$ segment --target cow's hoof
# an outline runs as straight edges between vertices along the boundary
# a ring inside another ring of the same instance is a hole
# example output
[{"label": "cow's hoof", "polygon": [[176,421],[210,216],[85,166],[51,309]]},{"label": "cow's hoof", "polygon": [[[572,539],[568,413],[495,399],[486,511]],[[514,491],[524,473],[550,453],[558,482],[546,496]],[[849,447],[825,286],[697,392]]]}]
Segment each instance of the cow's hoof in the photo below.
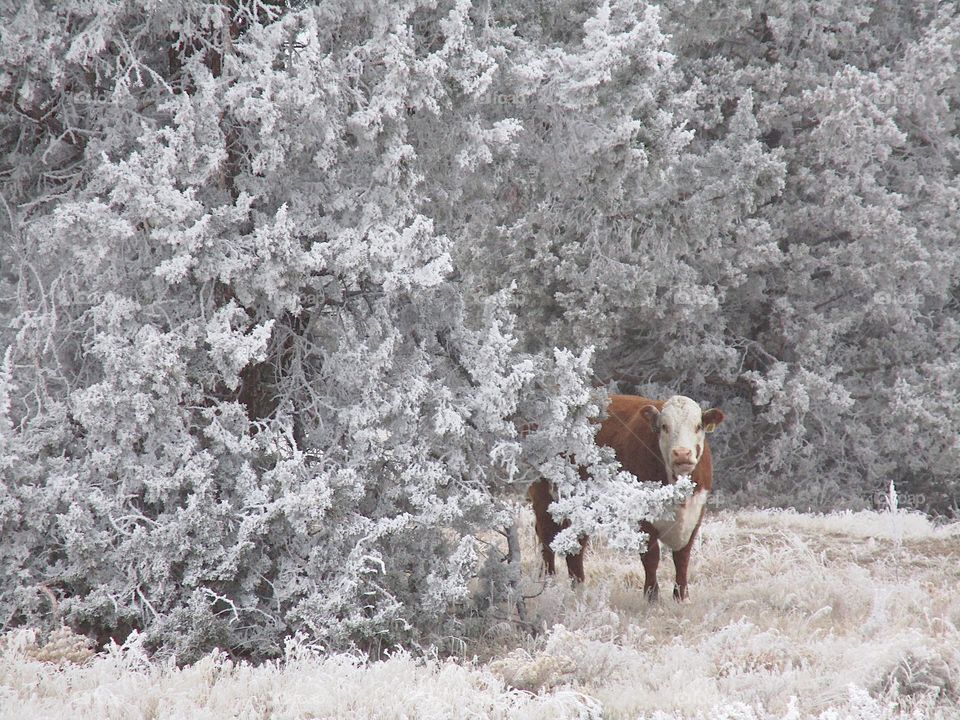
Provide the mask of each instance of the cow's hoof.
[{"label": "cow's hoof", "polygon": [[651,587],[644,590],[644,595],[649,603],[656,603],[660,601],[659,592],[659,587],[655,585]]},{"label": "cow's hoof", "polygon": [[690,602],[689,595],[686,589],[682,589],[678,586],[675,586],[673,592],[673,597],[676,602],[685,604]]}]

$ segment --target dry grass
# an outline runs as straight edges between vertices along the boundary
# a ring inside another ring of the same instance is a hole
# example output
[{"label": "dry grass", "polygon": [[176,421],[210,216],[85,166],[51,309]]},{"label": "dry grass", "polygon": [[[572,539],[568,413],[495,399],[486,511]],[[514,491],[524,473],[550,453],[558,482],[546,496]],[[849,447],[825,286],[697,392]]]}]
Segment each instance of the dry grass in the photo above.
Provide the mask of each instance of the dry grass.
[{"label": "dry grass", "polygon": [[[816,516],[770,511],[719,514],[708,518],[693,557],[692,601],[683,605],[667,600],[650,606],[641,596],[643,570],[639,558],[594,545],[587,561],[587,584],[574,591],[566,580],[547,579],[542,593],[528,601],[528,612],[546,632],[512,655],[508,636],[486,647],[493,669],[512,682],[539,691],[570,686],[601,701],[605,716],[631,718],[663,711],[667,717],[695,717],[744,703],[759,717],[817,717],[832,708],[847,708],[849,718],[860,705],[866,717],[931,717],[960,718],[960,526],[936,528],[919,515],[865,513]],[[670,590],[674,571],[668,555],[660,570],[661,589]],[[524,654],[532,664],[554,672],[514,674]],[[524,532],[526,557],[534,559],[536,551],[531,532]],[[536,574],[538,564],[531,560],[528,576]]]},{"label": "dry grass", "polygon": [[[584,717],[737,720],[960,718],[960,526],[936,528],[918,515],[867,513],[821,516],[774,512],[741,512],[710,516],[694,554],[690,603],[647,604],[641,594],[643,573],[639,557],[616,553],[594,543],[587,561],[587,585],[573,590],[565,579],[542,580],[531,526],[523,529],[529,616],[542,630],[535,634],[520,633],[514,623],[504,623],[469,643],[466,654],[480,656],[477,662],[422,662],[402,653],[384,662],[365,664],[347,656],[321,656],[294,642],[283,662],[251,668],[216,655],[185,669],[148,662],[135,645],[68,667],[38,660],[29,632],[8,636],[0,649],[0,718],[211,718],[434,718],[473,717],[560,718]],[[668,560],[661,568],[661,587],[669,590],[673,572]]]}]

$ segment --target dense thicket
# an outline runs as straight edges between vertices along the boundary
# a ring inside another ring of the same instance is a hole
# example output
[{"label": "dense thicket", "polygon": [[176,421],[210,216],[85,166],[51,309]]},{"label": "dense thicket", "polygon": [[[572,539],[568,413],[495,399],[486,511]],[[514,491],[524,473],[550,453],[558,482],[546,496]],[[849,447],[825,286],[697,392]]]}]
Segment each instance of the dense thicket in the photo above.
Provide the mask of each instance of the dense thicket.
[{"label": "dense thicket", "polygon": [[[663,359],[652,364],[637,344],[624,337],[615,366],[631,361],[639,375],[664,374],[722,396],[735,394],[734,422],[724,435],[725,474],[731,487],[744,487],[748,498],[815,508],[868,503],[893,480],[915,508],[956,514],[960,444],[958,407],[960,330],[960,138],[960,19],[952,3],[839,2],[835,3],[667,3],[664,16],[686,84],[698,93],[696,109],[689,117],[695,140],[689,145],[692,184],[669,231],[694,241],[679,258],[675,285],[694,285],[711,301],[698,303],[694,311],[667,303],[663,319],[642,326]],[[763,177],[755,168],[772,162],[782,169]],[[678,341],[674,324],[688,331]]]},{"label": "dense thicket", "polygon": [[[721,498],[802,505],[865,504],[890,481],[926,508],[949,513],[957,490],[960,315],[958,76],[960,21],[954,6],[891,3],[485,2],[36,1],[4,4],[0,41],[0,304],[3,363],[0,373],[0,614],[8,625],[48,616],[51,593],[68,621],[103,637],[142,628],[154,644],[188,655],[216,644],[259,656],[277,652],[284,636],[303,629],[330,647],[435,641],[463,632],[466,620],[510,596],[512,567],[484,534],[508,527],[531,471],[552,477],[569,498],[567,546],[581,530],[636,546],[636,521],[676,495],[637,486],[616,472],[590,442],[602,386],[659,395],[678,391],[724,407],[730,419],[716,439]],[[592,465],[596,479],[584,484],[567,458]]]}]

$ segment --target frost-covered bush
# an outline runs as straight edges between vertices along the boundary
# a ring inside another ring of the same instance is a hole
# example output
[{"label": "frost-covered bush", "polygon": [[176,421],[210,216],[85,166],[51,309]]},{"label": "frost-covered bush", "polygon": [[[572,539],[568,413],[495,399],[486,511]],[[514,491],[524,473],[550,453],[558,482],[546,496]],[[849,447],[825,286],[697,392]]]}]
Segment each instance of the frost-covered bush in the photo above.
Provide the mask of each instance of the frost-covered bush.
[{"label": "frost-covered bush", "polygon": [[960,18],[955,5],[939,3],[857,2],[667,2],[661,4],[661,22],[688,105],[677,111],[691,137],[657,189],[636,199],[644,205],[630,226],[657,240],[639,244],[635,267],[647,291],[622,293],[614,336],[598,345],[598,372],[646,393],[678,391],[725,405],[730,420],[716,437],[718,487],[743,490],[745,500],[819,507],[868,505],[892,478],[914,506],[946,513],[956,510],[958,445],[956,398],[960,261],[960,146],[957,135]]},{"label": "frost-covered bush", "polygon": [[[513,277],[523,346],[595,344],[597,380],[654,397],[681,392],[727,409],[729,420],[715,438],[719,486],[747,501],[820,507],[867,507],[893,478],[914,506],[946,513],[956,506],[956,402],[960,204],[957,127],[960,18],[955,6],[935,3],[670,2],[608,4],[592,14],[585,3],[560,3],[546,21],[535,21],[528,2],[493,5],[489,14],[515,22],[513,63],[489,77],[489,89],[476,108],[485,122],[447,138],[459,146],[482,133],[489,152],[451,162],[437,224],[449,235],[464,230],[483,241],[454,249],[477,283],[491,290]],[[600,104],[597,113],[584,112],[585,96]]]},{"label": "frost-covered bush", "polygon": [[[525,38],[512,12],[536,21],[531,8],[486,15],[468,3],[216,3],[185,0],[174,3],[25,4],[9,18],[0,47],[4,101],[4,313],[9,319],[0,388],[3,482],[0,510],[0,613],[12,625],[50,617],[45,587],[56,595],[65,622],[104,641],[141,630],[148,643],[189,659],[216,645],[254,656],[276,655],[284,637],[302,630],[327,648],[357,645],[369,651],[460,636],[472,613],[509,595],[515,579],[479,534],[511,525],[517,496],[537,473],[557,481],[572,535],[604,531],[624,545],[640,545],[637,521],[683,490],[652,495],[616,469],[592,442],[602,394],[592,388],[590,347],[523,342],[541,312],[517,313],[518,286],[480,271],[497,251],[467,218],[497,184],[497,162],[527,153],[547,118],[489,106],[488,94],[525,76],[524,94],[546,83],[545,111],[562,98],[576,123],[550,131],[551,144],[599,126],[620,137],[583,150],[582,163],[604,164],[616,145],[664,144],[679,131],[656,107],[668,58],[653,10],[631,3],[595,8],[577,22],[584,34]],[[539,149],[510,171],[514,181],[533,189],[557,169]],[[634,98],[612,107],[609,78],[624,82],[635,69],[650,77],[652,98],[637,79]],[[640,184],[648,165],[640,150],[629,151],[619,173]],[[482,603],[468,591],[485,553],[487,558]],[[592,468],[593,481],[584,483],[571,460]]]},{"label": "frost-covered bush", "polygon": [[[738,381],[749,384],[752,409],[740,421],[754,426],[746,433],[730,435],[727,456],[746,451],[757,470],[758,496],[805,505],[829,505],[845,498],[851,504],[863,503],[892,479],[922,507],[947,512],[957,491],[956,476],[956,410],[942,405],[958,342],[957,301],[960,253],[957,117],[960,19],[953,5],[855,2],[838,4],[796,3],[753,4],[706,13],[678,7],[671,27],[685,26],[685,73],[708,88],[700,135],[722,142],[732,103],[751,103],[762,148],[785,164],[783,192],[755,210],[749,223],[767,226],[768,256],[733,284],[720,277],[727,299],[723,330],[737,354]],[[717,47],[720,57],[694,59],[692,48]],[[716,264],[738,256],[722,249],[703,259]]]}]

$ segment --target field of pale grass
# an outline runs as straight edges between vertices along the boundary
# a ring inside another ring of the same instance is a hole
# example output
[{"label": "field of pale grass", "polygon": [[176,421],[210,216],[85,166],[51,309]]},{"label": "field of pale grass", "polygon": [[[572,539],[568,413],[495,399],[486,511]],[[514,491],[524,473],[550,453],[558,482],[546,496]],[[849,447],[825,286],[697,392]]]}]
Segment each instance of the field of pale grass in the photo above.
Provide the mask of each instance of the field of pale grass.
[{"label": "field of pale grass", "polygon": [[563,578],[543,579],[528,512],[522,519],[527,621],[539,631],[532,633],[508,620],[467,641],[461,660],[420,660],[400,651],[385,661],[367,663],[349,655],[323,656],[303,641],[290,641],[284,660],[259,666],[236,663],[216,653],[187,668],[149,661],[135,638],[122,648],[101,652],[79,664],[44,662],[37,653],[38,637],[25,630],[0,639],[0,720],[140,718],[250,718],[617,718],[733,720],[960,719],[960,524],[937,527],[919,515],[900,512],[815,515],[768,511],[709,514],[693,555],[689,603],[678,604],[669,598],[673,570],[668,555],[661,567],[662,603],[650,605],[642,597],[643,570],[638,556],[614,552],[595,542],[588,552],[586,585],[575,589]]}]

